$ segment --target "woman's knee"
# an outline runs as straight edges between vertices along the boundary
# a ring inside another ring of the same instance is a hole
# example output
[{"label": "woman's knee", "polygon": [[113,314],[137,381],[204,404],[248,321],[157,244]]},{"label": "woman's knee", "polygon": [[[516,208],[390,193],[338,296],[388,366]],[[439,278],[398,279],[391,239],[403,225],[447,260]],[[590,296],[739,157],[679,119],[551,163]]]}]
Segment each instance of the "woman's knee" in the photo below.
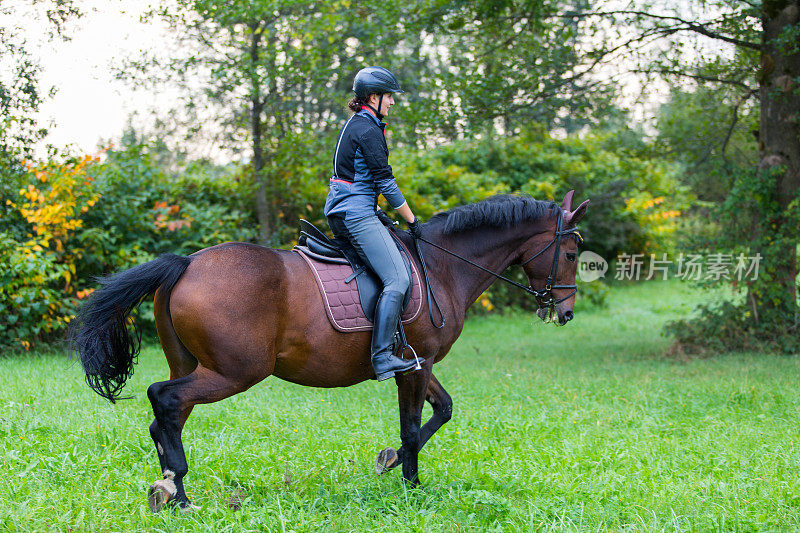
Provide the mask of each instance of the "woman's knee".
[{"label": "woman's knee", "polygon": [[411,280],[405,267],[405,265],[402,265],[402,269],[400,269],[397,275],[385,285],[384,290],[390,290],[397,291],[405,294],[411,288]]}]

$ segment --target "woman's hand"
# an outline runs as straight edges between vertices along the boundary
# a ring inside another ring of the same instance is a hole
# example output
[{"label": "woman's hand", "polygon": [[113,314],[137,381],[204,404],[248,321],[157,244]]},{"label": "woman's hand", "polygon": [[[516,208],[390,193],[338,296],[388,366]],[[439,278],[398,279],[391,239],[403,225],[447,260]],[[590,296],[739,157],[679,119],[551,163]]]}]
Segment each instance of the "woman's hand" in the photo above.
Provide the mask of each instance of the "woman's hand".
[{"label": "woman's hand", "polygon": [[419,221],[415,218],[412,222],[408,223],[409,231],[412,236],[417,239],[422,237],[422,235]]}]

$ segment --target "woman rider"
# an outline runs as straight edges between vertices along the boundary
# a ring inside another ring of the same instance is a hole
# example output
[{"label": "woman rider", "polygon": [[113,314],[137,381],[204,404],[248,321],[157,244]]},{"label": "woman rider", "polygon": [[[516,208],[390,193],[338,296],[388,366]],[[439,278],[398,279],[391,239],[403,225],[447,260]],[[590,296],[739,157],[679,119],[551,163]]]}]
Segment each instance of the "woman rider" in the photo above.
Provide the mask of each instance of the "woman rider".
[{"label": "woman rider", "polygon": [[380,193],[409,225],[409,229],[415,237],[419,236],[419,224],[399,189],[388,161],[388,150],[384,134],[385,123],[381,121],[394,103],[393,93],[403,93],[395,76],[383,67],[368,67],[359,71],[354,80],[353,89],[355,96],[349,103],[349,107],[354,113],[342,128],[334,152],[334,170],[324,212],[330,227],[336,237],[348,239],[368,266],[376,273],[383,283],[383,290],[378,298],[375,311],[371,347],[371,360],[377,379],[381,381],[413,369],[416,365],[415,360],[405,360],[394,355],[394,340],[406,292],[410,290],[411,281],[402,257],[389,232],[381,220],[389,218],[377,207]]}]

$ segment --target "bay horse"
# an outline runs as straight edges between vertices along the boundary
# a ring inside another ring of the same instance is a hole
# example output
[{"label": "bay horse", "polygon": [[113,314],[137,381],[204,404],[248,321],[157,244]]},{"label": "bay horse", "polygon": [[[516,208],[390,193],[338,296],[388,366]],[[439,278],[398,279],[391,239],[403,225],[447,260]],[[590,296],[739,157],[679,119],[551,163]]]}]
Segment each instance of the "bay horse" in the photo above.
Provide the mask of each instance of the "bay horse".
[{"label": "bay horse", "polygon": [[[143,299],[154,292],[154,310],[158,336],[169,366],[170,379],[152,384],[147,391],[155,417],[150,429],[163,475],[147,492],[153,512],[170,505],[192,510],[183,482],[188,468],[181,433],[194,405],[216,402],[244,391],[271,375],[301,385],[316,387],[347,387],[375,377],[370,360],[370,331],[340,333],[330,324],[313,273],[298,253],[243,243],[223,243],[184,257],[170,254],[98,280],[101,285],[82,306],[72,326],[71,345],[79,354],[89,387],[113,403],[132,374],[141,338],[128,329],[128,315]],[[414,486],[418,484],[418,452],[451,416],[453,401],[433,373],[433,365],[443,359],[462,331],[466,310],[497,278],[488,271],[501,272],[514,263],[522,266],[531,288],[547,285],[534,291],[540,306],[539,316],[544,319],[543,306],[549,306],[550,317],[562,324],[573,318],[576,271],[578,242],[575,227],[587,210],[588,199],[572,212],[572,190],[560,205],[526,196],[501,195],[434,215],[422,228],[424,254],[431,289],[439,303],[444,326],[437,328],[432,317],[422,316],[406,326],[407,340],[422,360],[421,369],[395,378],[398,387],[401,448],[385,448],[379,455],[375,470],[381,472],[401,465],[404,480]],[[421,426],[421,415],[425,400],[433,407],[432,417]],[[407,246],[414,243],[410,234],[394,230]],[[425,243],[434,243],[473,263],[466,262]]]}]

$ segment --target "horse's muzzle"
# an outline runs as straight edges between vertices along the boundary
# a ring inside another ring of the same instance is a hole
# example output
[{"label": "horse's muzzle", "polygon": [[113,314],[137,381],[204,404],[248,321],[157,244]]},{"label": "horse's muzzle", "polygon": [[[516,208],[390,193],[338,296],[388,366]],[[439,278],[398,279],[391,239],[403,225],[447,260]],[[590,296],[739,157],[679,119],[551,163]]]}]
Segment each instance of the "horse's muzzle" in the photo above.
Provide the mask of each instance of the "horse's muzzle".
[{"label": "horse's muzzle", "polygon": [[557,322],[558,326],[563,326],[574,318],[574,314],[573,310],[567,310],[562,314],[558,313],[557,309],[550,307],[539,307],[536,312],[538,317],[545,322]]}]

